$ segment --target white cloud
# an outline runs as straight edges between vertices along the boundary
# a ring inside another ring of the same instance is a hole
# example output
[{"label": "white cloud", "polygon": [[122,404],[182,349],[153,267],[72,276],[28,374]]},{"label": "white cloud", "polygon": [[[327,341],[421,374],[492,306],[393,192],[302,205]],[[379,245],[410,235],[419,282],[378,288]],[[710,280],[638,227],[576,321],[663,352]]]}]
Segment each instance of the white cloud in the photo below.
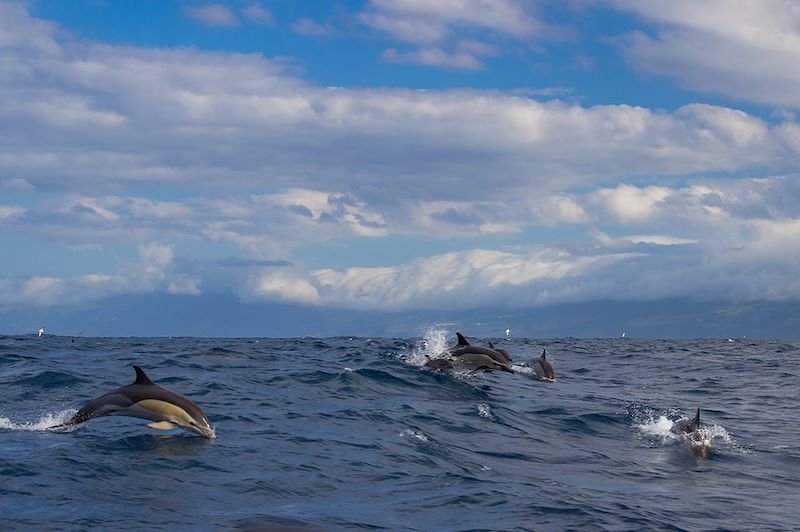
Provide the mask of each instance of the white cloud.
[{"label": "white cloud", "polygon": [[0,190],[3,190],[15,192],[35,192],[36,188],[29,182],[23,178],[13,177],[14,178],[0,179]]},{"label": "white cloud", "polygon": [[[470,27],[490,30],[520,38],[529,37],[544,27],[541,22],[522,8],[523,4],[509,0],[448,0],[433,2],[422,0],[372,0],[361,18],[368,24],[390,33],[398,38],[419,44],[438,42],[449,33],[451,27]],[[431,28],[435,26],[437,30],[427,30],[420,32],[413,29],[415,25]]]},{"label": "white cloud", "polygon": [[0,304],[35,305],[51,306],[56,305],[64,305],[94,301],[120,294],[164,292],[174,294],[188,294],[197,295],[201,293],[200,287],[204,281],[203,276],[175,271],[173,247],[155,242],[138,244],[139,261],[123,264],[117,271],[110,273],[88,273],[71,277],[63,277],[36,275],[22,277],[0,278]]},{"label": "white cloud", "polygon": [[334,35],[338,33],[334,26],[328,22],[321,24],[309,18],[305,17],[292,23],[291,28],[294,32],[303,35],[316,36],[320,37]]},{"label": "white cloud", "polygon": [[211,4],[199,6],[184,6],[183,9],[186,16],[208,26],[227,27],[235,27],[239,25],[239,21],[235,14],[226,6],[221,4]]},{"label": "white cloud", "polygon": [[468,69],[474,70],[483,68],[483,64],[472,54],[465,52],[460,52],[450,53],[438,48],[426,47],[412,51],[404,52],[391,48],[384,51],[381,56],[382,60],[391,63],[404,63],[447,68]]},{"label": "white cloud", "polygon": [[477,57],[499,55],[499,48],[484,40],[495,38],[510,38],[524,43],[534,37],[555,37],[564,35],[564,31],[545,24],[530,11],[531,4],[509,0],[447,0],[434,2],[417,0],[372,0],[358,16],[365,25],[403,43],[418,47],[411,50],[400,50],[390,46],[381,56],[384,61],[396,63],[410,63],[440,68],[477,69],[483,66]]},{"label": "white cloud", "polygon": [[271,11],[265,8],[261,5],[257,3],[253,3],[243,8],[242,12],[247,19],[261,25],[270,26],[274,24],[274,17]]},{"label": "white cloud", "polygon": [[[477,90],[425,91],[313,87],[291,76],[283,65],[252,54],[218,53],[186,49],[141,49],[69,41],[49,53],[22,54],[15,48],[0,48],[4,64],[17,65],[25,74],[0,78],[0,117],[6,126],[0,150],[0,170],[6,175],[23,175],[36,188],[62,187],[107,192],[126,186],[216,187],[221,181],[232,187],[349,191],[379,211],[385,203],[427,198],[447,200],[498,199],[632,179],[709,172],[786,171],[800,164],[800,130],[790,115],[774,125],[737,110],[707,105],[688,105],[670,113],[623,105],[589,107]],[[0,24],[36,28],[52,41],[52,26],[35,26],[23,12],[13,11],[13,18]],[[433,62],[461,61],[464,67],[479,65],[468,58],[448,52]]]},{"label": "white cloud", "polygon": [[178,274],[170,281],[166,291],[170,294],[184,294],[197,296],[202,294],[201,287],[203,281],[202,277],[182,274]]},{"label": "white cloud", "polygon": [[657,35],[651,36],[639,31],[630,35],[625,47],[628,57],[642,70],[673,77],[689,88],[720,94],[739,100],[795,108],[800,106],[800,70],[796,66],[800,60],[800,10],[796,4],[780,0],[746,0],[734,2],[723,0],[700,2],[681,0],[667,3],[654,0],[616,0],[614,5],[637,14],[657,27]]},{"label": "white cloud", "polygon": [[320,304],[319,293],[312,280],[302,273],[291,269],[267,270],[253,278],[249,279],[241,296],[243,300],[248,301],[264,300],[308,304]]},{"label": "white cloud", "polygon": [[639,222],[651,218],[659,203],[669,196],[670,190],[663,187],[652,187],[640,188],[629,185],[623,184],[613,189],[604,189],[597,191],[596,196],[597,200],[605,204],[609,211],[622,223]]},{"label": "white cloud", "polygon": [[10,218],[24,213],[28,210],[22,206],[14,205],[0,205],[0,219],[6,218]]}]

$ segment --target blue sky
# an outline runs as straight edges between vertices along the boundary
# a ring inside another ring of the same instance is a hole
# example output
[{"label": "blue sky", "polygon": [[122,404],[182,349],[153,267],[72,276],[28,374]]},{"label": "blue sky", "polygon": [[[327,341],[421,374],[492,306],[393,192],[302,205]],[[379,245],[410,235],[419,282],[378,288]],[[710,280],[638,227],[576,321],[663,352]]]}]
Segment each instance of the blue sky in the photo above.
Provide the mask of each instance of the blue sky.
[{"label": "blue sky", "polygon": [[379,0],[327,2],[253,1],[0,1],[0,250],[0,304],[5,309],[87,303],[125,295],[168,294],[233,296],[243,303],[278,302],[336,308],[403,310],[492,306],[521,307],[613,299],[644,301],[681,297],[733,301],[795,301],[799,299],[800,215],[797,167],[800,162],[800,8],[783,1],[649,1]]}]

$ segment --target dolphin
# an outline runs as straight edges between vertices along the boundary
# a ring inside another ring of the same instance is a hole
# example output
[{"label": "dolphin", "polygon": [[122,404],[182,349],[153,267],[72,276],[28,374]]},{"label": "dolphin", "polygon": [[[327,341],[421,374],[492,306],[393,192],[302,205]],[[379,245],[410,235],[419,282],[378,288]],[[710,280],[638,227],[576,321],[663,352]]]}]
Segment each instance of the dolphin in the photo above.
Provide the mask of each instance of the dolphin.
[{"label": "dolphin", "polygon": [[695,432],[700,426],[700,410],[698,407],[696,415],[693,419],[683,419],[676,422],[673,425],[670,429],[671,432],[677,434],[687,434]]},{"label": "dolphin", "polygon": [[491,349],[501,354],[506,360],[506,362],[510,362],[511,360],[510,354],[509,354],[507,350],[500,348],[495,347],[492,342],[488,342]]},{"label": "dolphin", "polygon": [[483,371],[488,371],[501,370],[514,374],[514,370],[509,367],[506,363],[497,361],[488,355],[483,353],[473,352],[458,355],[453,362],[453,366],[457,368],[471,368],[473,373]]},{"label": "dolphin", "polygon": [[452,352],[460,348],[471,345],[470,344],[463,335],[462,333],[456,332],[457,339],[457,343],[454,345],[449,347],[439,355],[439,357],[446,356],[451,356]]},{"label": "dolphin", "polygon": [[555,373],[553,367],[546,358],[546,350],[543,348],[541,356],[525,363],[527,366],[532,367],[535,373],[540,380],[548,380],[552,381],[555,380]]},{"label": "dolphin", "polygon": [[487,356],[499,364],[508,365],[508,360],[500,353],[493,349],[471,345],[460,347],[452,351],[451,354],[456,359],[468,354],[478,354]]},{"label": "dolphin", "polygon": [[711,444],[711,438],[705,430],[701,428],[700,421],[700,409],[698,408],[694,419],[683,419],[676,421],[670,429],[671,432],[679,436],[682,441],[689,441],[692,451],[697,456],[707,458],[710,454],[712,449]]},{"label": "dolphin", "polygon": [[427,360],[423,367],[432,371],[436,373],[441,373],[446,370],[453,368],[453,363],[449,359],[443,358],[432,358],[426,355]]},{"label": "dolphin", "polygon": [[132,384],[116,389],[88,402],[67,422],[49,428],[54,429],[73,427],[96,417],[109,416],[129,416],[154,421],[146,426],[154,429],[165,430],[181,428],[211,439],[216,437],[214,429],[210,425],[208,419],[199,406],[184,396],[155,384],[151,380],[140,367],[133,365],[137,378]]}]

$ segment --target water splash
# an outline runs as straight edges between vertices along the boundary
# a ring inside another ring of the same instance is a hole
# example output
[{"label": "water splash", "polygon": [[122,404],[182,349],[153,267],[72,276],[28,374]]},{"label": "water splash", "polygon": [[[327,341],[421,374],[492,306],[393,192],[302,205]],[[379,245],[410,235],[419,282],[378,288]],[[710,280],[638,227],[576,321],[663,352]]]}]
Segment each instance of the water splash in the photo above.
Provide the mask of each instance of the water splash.
[{"label": "water splash", "polygon": [[398,436],[402,438],[410,437],[419,441],[427,442],[430,439],[426,435],[421,432],[410,429],[407,429],[402,431]]},{"label": "water splash", "polygon": [[707,454],[710,450],[723,448],[749,455],[750,451],[735,441],[723,426],[715,424],[711,425],[703,425],[692,433],[673,433],[671,429],[677,421],[674,422],[664,415],[659,415],[658,418],[652,417],[636,426],[641,433],[654,439],[662,446],[678,444],[688,444],[696,454]]},{"label": "water splash", "polygon": [[477,409],[480,416],[490,420],[494,418],[491,412],[489,405],[485,403],[482,403],[478,405]]},{"label": "water splash", "polygon": [[422,331],[422,338],[418,344],[408,353],[400,355],[407,363],[414,366],[421,367],[427,362],[427,357],[435,358],[451,345],[448,339],[455,334],[441,324],[437,324],[426,327]]},{"label": "water splash", "polygon": [[5,429],[15,431],[44,431],[52,427],[66,422],[77,411],[73,410],[63,410],[63,411],[52,413],[48,413],[36,420],[31,422],[16,422],[4,417],[0,417],[0,429]]}]

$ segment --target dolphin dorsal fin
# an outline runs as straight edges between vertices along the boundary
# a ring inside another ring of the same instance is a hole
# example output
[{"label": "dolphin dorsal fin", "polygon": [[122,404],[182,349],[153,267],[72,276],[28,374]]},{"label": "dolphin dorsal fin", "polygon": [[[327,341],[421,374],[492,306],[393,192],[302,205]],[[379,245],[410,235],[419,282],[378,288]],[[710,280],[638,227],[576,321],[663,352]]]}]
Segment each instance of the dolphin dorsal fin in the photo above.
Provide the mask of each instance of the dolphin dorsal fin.
[{"label": "dolphin dorsal fin", "polygon": [[495,349],[495,348],[492,342],[490,341],[489,340],[488,344],[491,349]]},{"label": "dolphin dorsal fin", "polygon": [[694,421],[694,423],[698,428],[700,425],[700,408],[698,408],[697,411]]},{"label": "dolphin dorsal fin", "polygon": [[133,367],[136,373],[136,381],[132,384],[151,385],[155,384],[151,380],[139,366],[134,365]]},{"label": "dolphin dorsal fin", "polygon": [[545,359],[546,357],[546,350],[544,347],[541,354],[541,358]]},{"label": "dolphin dorsal fin", "polygon": [[456,333],[458,340],[458,344],[456,345],[463,346],[467,346],[471,345],[469,343],[463,335],[459,332]]}]

